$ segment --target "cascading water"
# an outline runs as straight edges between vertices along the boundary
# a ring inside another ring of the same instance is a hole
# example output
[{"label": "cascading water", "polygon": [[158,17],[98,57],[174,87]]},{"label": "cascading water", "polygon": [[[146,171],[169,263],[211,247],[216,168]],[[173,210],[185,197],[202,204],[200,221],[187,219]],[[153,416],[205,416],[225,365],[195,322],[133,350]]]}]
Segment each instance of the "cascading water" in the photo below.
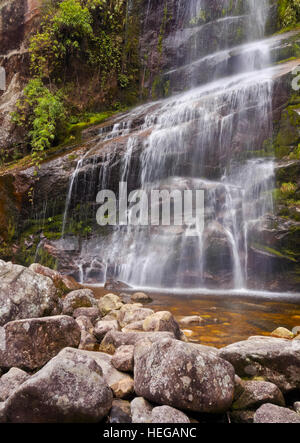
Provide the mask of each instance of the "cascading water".
[{"label": "cascading water", "polygon": [[[168,288],[210,288],[239,289],[249,286],[248,266],[249,238],[250,227],[273,210],[272,193],[274,170],[272,159],[258,157],[255,152],[261,150],[264,141],[272,136],[272,92],[274,68],[270,67],[270,52],[279,37],[263,39],[269,4],[269,0],[247,0],[245,15],[221,18],[217,21],[224,31],[224,39],[214,53],[205,54],[205,46],[199,36],[207,25],[201,22],[205,14],[205,2],[201,0],[185,0],[184,17],[180,13],[182,3],[178,0],[177,17],[176,45],[180,46],[188,33],[199,37],[190,38],[189,51],[180,62],[176,59],[173,68],[164,74],[170,82],[171,91],[189,90],[153,104],[148,104],[133,111],[114,126],[111,132],[106,134],[101,142],[129,134],[132,120],[143,116],[143,122],[140,128],[128,138],[127,148],[119,168],[119,181],[128,181],[138,165],[132,163],[133,153],[138,145],[142,145],[138,168],[139,172],[137,181],[140,188],[148,192],[152,189],[205,189],[205,218],[204,229],[200,229],[194,237],[188,236],[185,228],[176,226],[152,226],[116,227],[106,236],[94,236],[91,241],[83,242],[78,263],[82,280],[88,280],[93,261],[100,261],[105,269],[98,279],[112,278],[136,287]],[[79,160],[70,183],[64,219],[63,232],[67,226],[69,208],[72,197],[76,200],[74,186],[79,173],[85,166],[87,154]],[[245,24],[247,37],[242,45],[232,44],[231,28],[238,20]],[[108,175],[114,156],[102,165],[98,182],[99,190],[109,187]],[[147,3],[147,21],[151,5],[150,0]],[[90,262],[90,266],[82,267],[82,260]],[[207,78],[202,73],[204,66]]]}]

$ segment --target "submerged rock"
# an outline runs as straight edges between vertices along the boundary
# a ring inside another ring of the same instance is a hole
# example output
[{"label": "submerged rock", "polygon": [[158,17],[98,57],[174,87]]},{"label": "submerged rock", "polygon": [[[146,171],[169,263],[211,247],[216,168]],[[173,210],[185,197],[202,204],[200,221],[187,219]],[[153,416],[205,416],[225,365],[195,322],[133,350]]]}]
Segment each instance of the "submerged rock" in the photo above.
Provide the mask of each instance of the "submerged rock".
[{"label": "submerged rock", "polygon": [[61,301],[58,296],[58,292],[53,282],[49,277],[38,274],[27,268],[0,260],[0,327],[11,321],[28,318],[37,318],[52,315],[56,315],[60,313],[62,309]]},{"label": "submerged rock", "polygon": [[18,368],[11,368],[8,372],[1,377],[0,382],[0,402],[4,402],[11,395],[15,389],[28,379],[30,378],[30,375],[28,374],[24,371]]},{"label": "submerged rock", "polygon": [[4,412],[7,421],[14,423],[36,423],[99,422],[108,414],[112,404],[113,395],[102,375],[102,371],[93,358],[83,354],[77,350],[68,348],[63,350],[44,367],[18,388],[5,403]]},{"label": "submerged rock", "polygon": [[194,315],[196,316],[191,316],[183,317],[180,321],[181,324],[185,326],[195,325],[199,325],[203,323],[204,321],[200,316]]},{"label": "submerged rock", "polygon": [[264,404],[257,410],[254,416],[254,423],[300,423],[300,415],[293,411],[287,408],[280,407],[272,404]]},{"label": "submerged rock", "polygon": [[138,293],[134,293],[131,297],[131,301],[135,303],[135,302],[145,304],[150,303],[152,302],[152,298],[148,295],[142,292],[136,292]]},{"label": "submerged rock", "polygon": [[68,316],[55,316],[49,317],[31,319],[19,320],[7,323],[3,328],[0,328],[0,367],[5,368],[17,367],[25,369],[34,370],[41,367],[56,355],[58,354],[60,350],[66,347],[77,347],[80,342],[80,329],[74,319]]},{"label": "submerged rock", "polygon": [[234,370],[231,364],[223,360],[213,353],[200,348],[195,345],[168,338],[152,343],[148,341],[139,342],[135,347],[134,358],[134,370],[135,392],[149,401],[191,411],[218,413],[228,410],[233,400],[234,390]]},{"label": "submerged rock", "polygon": [[219,355],[233,365],[237,374],[241,377],[245,377],[262,376],[266,381],[276,384],[283,393],[291,390],[300,388],[300,342],[270,337],[251,337],[250,339],[232,344],[220,350]]}]

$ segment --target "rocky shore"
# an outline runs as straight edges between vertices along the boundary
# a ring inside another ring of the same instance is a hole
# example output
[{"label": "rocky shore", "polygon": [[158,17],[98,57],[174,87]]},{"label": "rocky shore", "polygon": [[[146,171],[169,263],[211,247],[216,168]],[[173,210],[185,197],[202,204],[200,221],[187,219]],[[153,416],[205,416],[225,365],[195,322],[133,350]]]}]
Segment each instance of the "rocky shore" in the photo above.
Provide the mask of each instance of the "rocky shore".
[{"label": "rocky shore", "polygon": [[135,423],[200,423],[209,422],[232,423],[300,423],[300,327],[295,326],[293,332],[280,327],[268,336],[256,336],[220,349],[189,342],[182,329],[201,320],[198,316],[186,317],[179,324],[169,311],[154,312],[147,304],[151,299],[145,294],[107,294],[98,300],[91,289],[82,289],[73,279],[36,264],[27,268],[0,260],[0,423],[76,422]]}]

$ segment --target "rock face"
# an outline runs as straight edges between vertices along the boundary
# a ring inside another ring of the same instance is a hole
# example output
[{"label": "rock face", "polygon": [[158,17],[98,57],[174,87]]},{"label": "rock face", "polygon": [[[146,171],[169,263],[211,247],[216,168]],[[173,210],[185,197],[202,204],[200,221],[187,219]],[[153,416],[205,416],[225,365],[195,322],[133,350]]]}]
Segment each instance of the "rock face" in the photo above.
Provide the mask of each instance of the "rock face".
[{"label": "rock face", "polygon": [[17,368],[11,368],[6,374],[1,377],[0,382],[0,402],[5,401],[12,394],[15,389],[28,379],[30,378],[30,375],[29,375],[24,371]]},{"label": "rock face", "polygon": [[22,266],[6,263],[0,260],[0,327],[10,321],[19,319],[40,317],[59,314],[61,311],[61,302],[58,296],[57,290],[52,280],[48,277],[40,275]]},{"label": "rock face", "polygon": [[139,342],[135,347],[134,358],[135,392],[150,401],[160,404],[168,405],[176,408],[202,412],[211,412],[216,413],[225,411],[230,407],[233,400],[234,388],[234,370],[232,366],[212,353],[201,350],[196,346],[171,339],[166,339],[152,343],[148,341]]},{"label": "rock face", "polygon": [[281,406],[285,406],[285,401],[283,396],[281,392],[277,386],[272,383],[260,381],[247,381],[242,384],[243,391],[236,401],[233,404],[233,409],[243,410],[256,408],[257,407],[264,403],[270,403],[275,404]]},{"label": "rock face", "polygon": [[254,423],[300,423],[300,415],[294,412],[289,409],[281,407],[271,404],[264,404],[257,410],[254,416]]},{"label": "rock face", "polygon": [[94,297],[93,291],[88,289],[82,289],[80,290],[72,291],[64,298],[63,303],[63,314],[68,315],[72,315],[74,311],[78,308],[84,308],[82,307],[89,308],[97,306],[97,301]]},{"label": "rock face", "polygon": [[80,342],[80,330],[76,322],[73,318],[66,316],[55,316],[42,318],[19,320],[7,323],[3,328],[0,328],[0,367],[7,368],[15,367],[32,370],[42,367],[46,363],[56,355],[61,350],[66,347],[77,347]]},{"label": "rock face", "polygon": [[43,368],[17,389],[5,404],[5,414],[7,422],[24,423],[87,422],[100,422],[108,413],[112,404],[112,392],[103,378],[101,368],[95,363],[94,359],[76,350],[67,348],[62,351]]},{"label": "rock face", "polygon": [[253,337],[245,341],[238,342],[221,349],[219,355],[233,365],[238,375],[242,377],[246,377],[261,376],[266,380],[277,385],[282,392],[286,392],[300,387],[300,342],[296,340],[290,340],[268,337]]}]

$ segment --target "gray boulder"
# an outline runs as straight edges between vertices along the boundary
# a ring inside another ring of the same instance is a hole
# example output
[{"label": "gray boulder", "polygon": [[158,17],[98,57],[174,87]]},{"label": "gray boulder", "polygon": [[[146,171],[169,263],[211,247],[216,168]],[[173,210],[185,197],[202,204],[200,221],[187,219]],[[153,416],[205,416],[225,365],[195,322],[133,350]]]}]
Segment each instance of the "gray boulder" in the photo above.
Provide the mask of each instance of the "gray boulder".
[{"label": "gray boulder", "polygon": [[120,346],[116,351],[112,358],[111,362],[115,368],[121,371],[129,372],[133,372],[134,362],[134,346],[132,345],[123,345],[125,346]]},{"label": "gray boulder", "polygon": [[213,352],[200,349],[195,345],[168,338],[152,343],[148,341],[138,342],[135,347],[134,358],[134,370],[135,392],[139,395],[154,403],[166,405],[181,409],[209,413],[220,413],[229,409],[233,401],[234,389],[234,370],[232,365],[218,357]]},{"label": "gray boulder", "polygon": [[146,332],[152,331],[156,332],[161,331],[166,331],[174,333],[175,338],[180,339],[182,334],[179,325],[173,316],[169,311],[160,311],[151,315],[143,321],[143,330]]},{"label": "gray boulder", "polygon": [[36,318],[45,316],[56,315],[60,313],[62,309],[62,305],[55,285],[49,277],[38,274],[22,266],[4,262],[0,259],[0,327],[11,321],[20,319],[31,318]]},{"label": "gray boulder", "polygon": [[300,415],[293,411],[287,408],[280,407],[272,404],[264,404],[257,410],[254,416],[254,423],[300,423]]},{"label": "gray boulder", "polygon": [[180,424],[186,423],[190,423],[190,421],[188,417],[182,412],[176,409],[169,406],[161,406],[153,408],[151,416],[151,422],[155,424],[160,423],[182,423]]},{"label": "gray boulder", "polygon": [[103,321],[105,320],[99,320],[95,325],[94,333],[95,337],[99,340],[99,343],[109,331],[117,331],[119,330],[119,326],[117,321],[115,320]]},{"label": "gray boulder", "polygon": [[89,289],[82,289],[70,292],[63,300],[63,314],[68,315],[72,315],[75,310],[79,308],[88,308],[97,307],[97,300],[95,299],[93,291]]},{"label": "gray boulder", "polygon": [[153,407],[145,398],[141,397],[136,397],[135,399],[131,401],[131,407],[132,423],[151,423],[152,421],[152,411]]},{"label": "gray boulder", "polygon": [[268,382],[260,381],[247,381],[242,383],[242,388],[243,390],[241,394],[232,405],[233,409],[253,409],[258,407],[264,403],[270,403],[275,404],[281,406],[285,406],[285,401],[283,396],[281,392],[277,386],[272,383]]},{"label": "gray boulder", "polygon": [[112,405],[113,394],[102,376],[102,370],[93,359],[77,350],[68,348],[63,350],[45,366],[17,389],[5,403],[4,414],[7,421],[14,423],[62,423],[98,422],[108,415]]},{"label": "gray boulder", "polygon": [[105,350],[108,349],[116,349],[123,345],[134,345],[140,341],[142,341],[146,339],[155,342],[153,341],[161,340],[165,338],[174,338],[173,334],[169,332],[129,332],[109,331],[105,336],[101,344],[101,348]]},{"label": "gray boulder", "polygon": [[80,330],[76,322],[72,317],[66,316],[54,316],[49,317],[19,320],[7,323],[4,327],[0,328],[0,367],[5,368],[17,367],[23,369],[34,370],[40,368],[52,358],[59,353],[60,350],[66,347],[77,347],[80,342]]},{"label": "gray boulder", "polygon": [[29,375],[24,371],[18,368],[11,368],[8,372],[1,377],[0,382],[0,402],[4,402],[12,393],[15,389],[28,379],[30,378],[30,375]]}]

